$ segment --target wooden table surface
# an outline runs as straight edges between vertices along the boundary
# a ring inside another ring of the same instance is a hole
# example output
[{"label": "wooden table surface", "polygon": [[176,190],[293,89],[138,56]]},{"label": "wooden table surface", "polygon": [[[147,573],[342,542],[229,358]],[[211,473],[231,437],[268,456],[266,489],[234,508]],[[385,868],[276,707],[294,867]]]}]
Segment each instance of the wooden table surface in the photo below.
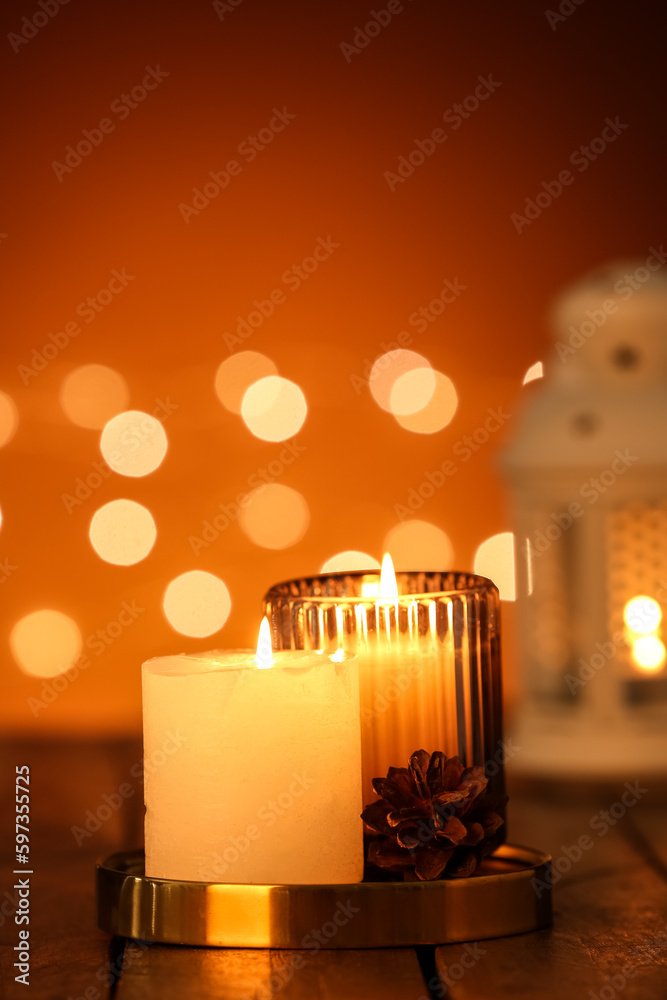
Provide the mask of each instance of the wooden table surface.
[{"label": "wooden table surface", "polygon": [[[509,938],[421,949],[300,952],[305,961],[297,971],[291,962],[292,952],[185,948],[112,940],[95,925],[94,862],[112,852],[140,844],[143,809],[139,742],[114,743],[18,743],[3,745],[2,817],[2,882],[0,892],[1,998],[24,996],[36,1000],[155,1000],[220,998],[226,1000],[365,1000],[376,997],[386,1000],[501,1000],[517,998],[659,1000],[667,999],[667,812],[663,789],[640,783],[636,805],[622,807],[623,781],[609,787],[556,793],[554,788],[511,794],[509,840],[550,851],[560,872],[554,879],[554,928]],[[31,971],[29,988],[15,982],[14,863],[13,836],[14,766],[27,763],[31,767]]]}]

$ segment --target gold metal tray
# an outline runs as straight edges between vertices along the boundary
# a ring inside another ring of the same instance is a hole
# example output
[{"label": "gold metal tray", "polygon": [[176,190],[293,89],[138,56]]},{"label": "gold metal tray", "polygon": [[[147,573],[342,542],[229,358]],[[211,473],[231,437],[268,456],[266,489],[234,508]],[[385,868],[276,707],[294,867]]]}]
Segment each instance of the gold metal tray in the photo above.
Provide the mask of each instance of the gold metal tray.
[{"label": "gold metal tray", "polygon": [[[506,844],[485,860],[478,873],[469,878],[426,882],[369,882],[341,885],[263,885],[200,883],[147,878],[144,874],[144,852],[139,850],[116,853],[96,867],[98,927],[114,935],[156,942],[201,946],[294,949],[334,948],[339,949],[388,947],[459,942],[511,935],[547,927],[551,920],[550,857],[540,851]],[[532,879],[540,880],[537,892]]]}]

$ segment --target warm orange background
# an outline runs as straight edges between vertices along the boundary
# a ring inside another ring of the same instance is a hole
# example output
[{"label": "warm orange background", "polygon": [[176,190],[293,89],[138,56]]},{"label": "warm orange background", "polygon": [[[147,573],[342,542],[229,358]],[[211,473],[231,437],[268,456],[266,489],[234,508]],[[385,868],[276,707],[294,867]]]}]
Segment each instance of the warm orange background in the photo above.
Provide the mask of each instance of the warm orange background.
[{"label": "warm orange background", "polygon": [[[140,726],[140,661],[153,654],[254,643],[261,593],[275,580],[315,572],[328,556],[350,547],[380,555],[383,536],[396,522],[393,505],[449,455],[455,442],[478,426],[490,405],[516,412],[524,372],[546,351],[548,304],[557,290],[595,264],[620,255],[645,256],[664,236],[662,34],[649,5],[584,3],[553,31],[540,4],[412,2],[348,64],[340,48],[369,17],[368,3],[244,0],[220,20],[212,4],[70,2],[15,53],[5,37],[40,8],[25,0],[2,8],[3,61],[10,100],[5,127],[5,206],[0,224],[6,283],[1,387],[18,405],[21,423],[15,438],[0,453],[0,554],[18,569],[1,586],[4,696],[0,714],[5,730],[123,731]],[[222,334],[280,283],[280,276],[329,234],[341,247],[247,342],[305,390],[310,414],[297,440],[308,449],[280,480],[305,494],[313,516],[309,532],[294,548],[271,552],[254,546],[235,524],[196,558],[187,541],[206,518],[244,489],[248,475],[279,453],[281,445],[261,442],[220,405],[213,391],[214,372],[227,353]],[[163,466],[144,480],[113,476],[70,516],[60,499],[99,457],[99,433],[71,426],[59,406],[58,391],[65,374],[90,361],[116,368],[130,384],[132,408],[150,410],[166,396],[179,407],[164,425],[171,445]],[[411,345],[454,380],[461,403],[451,426],[432,436],[407,433],[349,380],[406,328],[409,314],[438,294],[444,278],[458,279],[468,290]],[[43,683],[22,675],[8,651],[13,622],[38,607],[56,608],[74,617],[85,637],[117,616],[121,601],[134,599],[147,611],[36,720],[26,705]],[[471,568],[475,548],[486,536],[511,527],[505,491],[495,471],[499,434],[419,514],[448,531],[459,569]],[[202,642],[178,636],[163,618],[160,599],[170,578],[195,567],[219,574],[230,588],[234,608],[222,632]],[[158,522],[158,542],[149,557],[132,568],[110,566],[93,554],[87,528],[97,506],[124,495],[148,505]],[[186,225],[177,208],[282,106],[298,117],[199,216]],[[598,136],[608,115],[630,127],[535,223],[518,235],[509,218],[567,165],[572,150]],[[70,320],[79,301],[106,285],[113,267],[137,276],[120,296],[34,379],[24,386],[16,369]],[[441,123],[444,111],[473,92],[480,74],[501,82],[500,88],[393,194],[382,175]],[[109,113],[109,105],[157,64],[170,75],[125,119],[84,162],[59,182],[50,165]]]}]

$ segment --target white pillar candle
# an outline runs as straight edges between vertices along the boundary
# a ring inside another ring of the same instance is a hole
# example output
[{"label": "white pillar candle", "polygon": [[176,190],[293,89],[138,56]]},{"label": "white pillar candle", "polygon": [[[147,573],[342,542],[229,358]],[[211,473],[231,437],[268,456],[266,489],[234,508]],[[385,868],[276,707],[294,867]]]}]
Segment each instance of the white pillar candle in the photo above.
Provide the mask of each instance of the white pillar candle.
[{"label": "white pillar candle", "polygon": [[[202,655],[153,658],[143,665],[143,702],[146,816],[145,821],[146,873],[149,877],[214,882],[270,884],[346,883],[360,881],[363,875],[360,720],[358,672],[355,657],[307,652],[275,652],[271,669],[259,669],[256,654],[244,651],[216,651]],[[167,754],[161,749],[171,737],[178,749]]]}]

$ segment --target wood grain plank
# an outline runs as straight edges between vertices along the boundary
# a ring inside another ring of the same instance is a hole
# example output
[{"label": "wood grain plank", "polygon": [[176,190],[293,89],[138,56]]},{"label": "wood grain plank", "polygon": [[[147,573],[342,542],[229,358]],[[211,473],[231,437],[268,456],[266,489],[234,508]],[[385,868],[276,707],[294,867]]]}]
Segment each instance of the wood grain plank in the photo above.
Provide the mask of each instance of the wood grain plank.
[{"label": "wood grain plank", "polygon": [[[623,791],[622,786],[604,798],[592,795],[586,804],[559,804],[537,799],[511,799],[509,841],[526,844],[548,852],[554,860],[576,855],[576,845],[584,845],[580,860],[573,864],[570,874],[575,877],[601,870],[609,870],[629,864],[642,864],[642,859],[629,849],[623,832],[633,814],[629,808],[621,819],[603,818],[618,801]],[[640,800],[633,809],[639,811],[643,807]]]},{"label": "wood grain plank", "polygon": [[124,968],[114,1000],[181,1000],[185,995],[190,1000],[270,1000],[276,996],[284,1000],[369,1000],[378,996],[386,1000],[428,1000],[428,995],[415,951],[410,949],[340,951],[291,951],[202,949],[130,943],[127,948]]},{"label": "wood grain plank", "polygon": [[663,879],[667,879],[667,808],[647,808],[633,812],[624,831],[628,840],[638,853],[642,855],[646,861]]},{"label": "wood grain plank", "polygon": [[647,809],[641,799],[616,820],[614,802],[620,802],[623,786],[604,800],[593,794],[588,806],[521,800],[513,802],[513,823],[521,824],[521,839],[551,851],[557,868],[554,877],[554,929],[466,946],[444,946],[437,949],[436,962],[441,984],[450,1000],[481,1000],[491,995],[498,1000],[539,997],[545,1000],[563,1000],[571,996],[599,996],[605,986],[623,994],[624,1000],[664,1000],[667,975],[667,888],[630,834],[632,825],[640,821]]},{"label": "wood grain plank", "polygon": [[494,1000],[540,996],[546,1000],[560,1000],[572,996],[598,996],[611,981],[616,993],[622,989],[625,1000],[664,1000],[667,977],[667,904],[665,890],[647,870],[614,873],[613,879],[603,875],[558,887],[553,930],[504,939],[480,942],[477,946],[445,946],[437,949],[436,960],[443,987],[447,987],[449,1000],[483,1000],[492,988]]},{"label": "wood grain plank", "polygon": [[[9,765],[3,778],[0,808],[4,823],[13,812],[14,790],[14,764],[29,763],[31,770],[31,906],[30,917],[31,973],[28,994],[35,1000],[64,1000],[81,997],[88,990],[87,1000],[101,1000],[108,996],[109,937],[96,928],[94,873],[97,858],[125,846],[126,826],[124,806],[97,814],[106,794],[117,792],[125,777],[124,756],[128,751],[124,744],[91,742],[34,743],[4,744],[1,758]],[[14,982],[14,946],[17,942],[11,888],[14,882],[13,830],[7,825],[2,837],[2,902],[7,904],[0,913],[0,962],[8,996],[19,996],[24,988]],[[89,811],[100,824],[96,830],[85,829]],[[72,827],[91,834],[76,839]]]}]

